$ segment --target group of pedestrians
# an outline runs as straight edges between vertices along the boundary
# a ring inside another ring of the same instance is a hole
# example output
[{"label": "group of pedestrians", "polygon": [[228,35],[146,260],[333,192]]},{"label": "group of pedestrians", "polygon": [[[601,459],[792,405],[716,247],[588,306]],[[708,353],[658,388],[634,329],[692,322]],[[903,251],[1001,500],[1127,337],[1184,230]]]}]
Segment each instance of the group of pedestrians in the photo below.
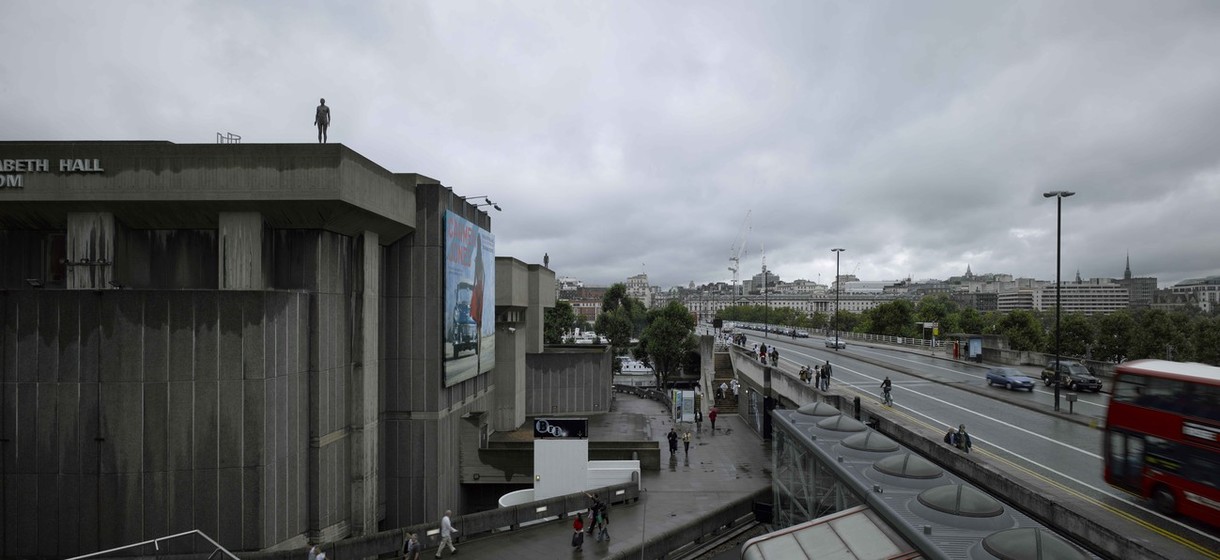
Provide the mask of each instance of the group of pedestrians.
[{"label": "group of pedestrians", "polygon": [[717,389],[717,399],[725,399],[731,396],[735,400],[737,399],[740,385],[736,379],[732,379],[728,382],[722,382]]},{"label": "group of pedestrians", "polygon": [[798,374],[800,380],[807,384],[812,382],[815,388],[825,391],[829,390],[830,379],[832,374],[832,368],[830,362],[828,361],[822,365],[808,366],[803,366]]},{"label": "group of pedestrians", "polygon": [[[676,455],[679,439],[683,442],[685,454],[689,455],[689,450],[691,439],[691,434],[689,431],[685,431],[680,435],[677,433],[675,428],[672,428],[666,436],[669,443],[669,447],[671,455]],[[712,421],[714,427],[714,418]]]},{"label": "group of pedestrians", "polygon": [[953,446],[966,453],[970,453],[972,446],[972,438],[968,433],[964,424],[962,424],[956,429],[951,427],[944,437],[944,442]]}]

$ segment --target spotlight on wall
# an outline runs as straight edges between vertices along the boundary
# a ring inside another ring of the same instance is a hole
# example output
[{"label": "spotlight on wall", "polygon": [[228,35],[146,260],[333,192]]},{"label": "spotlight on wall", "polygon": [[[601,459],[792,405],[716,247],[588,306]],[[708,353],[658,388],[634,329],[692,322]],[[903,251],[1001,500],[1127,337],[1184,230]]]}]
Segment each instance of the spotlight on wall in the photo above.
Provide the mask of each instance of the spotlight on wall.
[{"label": "spotlight on wall", "polygon": [[513,327],[509,327],[508,330],[509,333],[515,333],[516,331],[517,330]]},{"label": "spotlight on wall", "polygon": [[43,288],[44,286],[43,282],[39,279],[33,278],[28,278],[24,280],[32,287],[36,289]]},{"label": "spotlight on wall", "polygon": [[118,282],[113,280],[110,280],[106,283],[114,289],[124,289],[127,287],[126,286]]}]

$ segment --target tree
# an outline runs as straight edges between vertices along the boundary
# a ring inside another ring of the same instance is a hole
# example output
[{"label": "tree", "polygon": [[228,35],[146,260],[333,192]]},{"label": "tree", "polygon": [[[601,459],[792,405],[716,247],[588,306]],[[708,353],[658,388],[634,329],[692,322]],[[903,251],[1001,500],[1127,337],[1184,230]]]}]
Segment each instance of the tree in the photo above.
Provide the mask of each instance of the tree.
[{"label": "tree", "polygon": [[1043,348],[1044,331],[1040,321],[1031,311],[1023,310],[1013,310],[1002,316],[997,326],[998,331],[1008,339],[1013,350],[1036,351]]},{"label": "tree", "polygon": [[[975,308],[969,307],[961,310],[958,314],[958,328],[962,333],[973,334],[982,334],[985,330],[985,325],[984,316]],[[952,332],[943,329],[942,332]]]},{"label": "tree", "polygon": [[570,302],[559,299],[554,307],[544,310],[544,344],[559,344],[563,342],[565,334],[569,332],[575,327],[577,320],[574,310]]},{"label": "tree", "polygon": [[640,352],[646,354],[656,374],[658,387],[664,387],[671,376],[681,370],[684,361],[689,353],[695,350],[697,343],[694,336],[695,323],[687,307],[672,299],[668,304],[659,309],[655,309],[648,313],[647,324],[640,338]]},{"label": "tree", "polygon": [[632,338],[636,337],[641,331],[647,315],[642,303],[626,294],[626,286],[622,283],[616,283],[610,287],[603,296],[602,309],[595,322],[594,329],[598,334],[608,339],[613,351],[616,356],[625,354],[630,347]]},{"label": "tree", "polygon": [[1119,311],[1112,313],[1095,317],[1096,329],[1096,342],[1093,353],[1095,359],[1118,363],[1126,360],[1129,353],[1135,329],[1135,321],[1128,311]]},{"label": "tree", "polygon": [[1213,315],[1209,316],[1198,316],[1192,324],[1192,332],[1194,347],[1197,349],[1195,359],[1202,363],[1220,366],[1220,316]]},{"label": "tree", "polygon": [[864,332],[892,336],[913,336],[916,332],[913,315],[914,307],[909,300],[894,300],[865,311],[860,316],[860,323],[859,328]]},{"label": "tree", "polygon": [[1179,327],[1186,317],[1172,315],[1164,310],[1156,309],[1142,310],[1135,318],[1137,324],[1129,351],[1128,359],[1155,358],[1188,361],[1194,353],[1190,337]]},{"label": "tree", "polygon": [[[1092,349],[1096,342],[1095,325],[1085,315],[1075,313],[1061,315],[1060,324],[1060,333],[1061,354],[1070,356],[1083,357],[1092,355]],[[1054,330],[1053,321],[1047,337],[1047,353],[1054,353]]]},{"label": "tree", "polygon": [[914,311],[914,321],[921,322],[938,322],[940,333],[959,332],[959,312],[960,306],[943,294],[937,294],[924,297],[917,304]]}]

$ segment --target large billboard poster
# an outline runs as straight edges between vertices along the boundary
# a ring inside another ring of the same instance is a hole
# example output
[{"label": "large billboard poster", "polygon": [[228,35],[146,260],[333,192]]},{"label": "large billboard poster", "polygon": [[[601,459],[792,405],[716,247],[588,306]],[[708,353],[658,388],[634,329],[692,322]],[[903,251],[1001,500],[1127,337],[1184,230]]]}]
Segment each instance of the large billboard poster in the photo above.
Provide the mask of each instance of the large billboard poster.
[{"label": "large billboard poster", "polygon": [[495,354],[494,338],[495,290],[495,250],[494,235],[450,211],[445,212],[445,282],[443,356],[444,386],[450,386],[489,370],[494,366]]}]

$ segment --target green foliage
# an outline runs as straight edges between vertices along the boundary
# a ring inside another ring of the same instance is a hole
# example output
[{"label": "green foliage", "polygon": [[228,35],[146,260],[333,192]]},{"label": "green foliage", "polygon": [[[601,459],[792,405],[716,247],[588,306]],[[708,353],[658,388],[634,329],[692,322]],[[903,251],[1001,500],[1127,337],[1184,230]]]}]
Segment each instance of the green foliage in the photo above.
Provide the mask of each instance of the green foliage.
[{"label": "green foliage", "polygon": [[1093,317],[1096,325],[1096,342],[1092,354],[1095,359],[1118,363],[1127,359],[1135,335],[1136,325],[1132,315],[1126,311],[1119,311],[1114,313]]},{"label": "green foliage", "polygon": [[[1092,347],[1096,339],[1096,330],[1094,322],[1090,321],[1088,317],[1080,314],[1071,313],[1060,316],[1061,347],[1060,354],[1081,357],[1092,354]],[[1050,326],[1047,330],[1045,353],[1055,353],[1055,337],[1053,311],[1049,313],[1051,317]]]},{"label": "green foliage", "polygon": [[910,337],[919,335],[919,330],[914,323],[914,314],[915,308],[909,300],[894,300],[865,311],[860,316],[859,328],[864,332],[894,336]]},{"label": "green foliage", "polygon": [[998,325],[999,333],[1007,337],[1011,348],[1015,350],[1040,351],[1044,346],[1044,330],[1039,319],[1033,312],[1025,310],[1014,310],[1001,317]]},{"label": "green foliage", "polygon": [[690,311],[679,302],[671,300],[668,304],[661,308],[650,311],[647,317],[647,325],[640,337],[639,352],[646,355],[656,374],[658,385],[663,387],[670,377],[680,371],[689,354],[696,349],[697,343],[694,335],[695,323]]},{"label": "green foliage", "polygon": [[544,344],[559,344],[563,342],[564,335],[576,327],[577,323],[576,315],[570,302],[560,300],[556,302],[555,306],[544,311]]},{"label": "green foliage", "polygon": [[625,353],[631,345],[631,339],[637,337],[642,331],[647,319],[647,313],[642,303],[626,294],[626,285],[621,283],[616,283],[609,288],[602,298],[602,311],[598,316],[594,325],[594,330],[600,335],[607,338],[615,354],[619,355]]},{"label": "green foliage", "polygon": [[956,319],[957,324],[955,329],[949,330],[942,328],[942,334],[954,332],[973,334],[981,334],[985,332],[986,328],[986,324],[984,315],[974,308],[965,308],[958,313]]}]

